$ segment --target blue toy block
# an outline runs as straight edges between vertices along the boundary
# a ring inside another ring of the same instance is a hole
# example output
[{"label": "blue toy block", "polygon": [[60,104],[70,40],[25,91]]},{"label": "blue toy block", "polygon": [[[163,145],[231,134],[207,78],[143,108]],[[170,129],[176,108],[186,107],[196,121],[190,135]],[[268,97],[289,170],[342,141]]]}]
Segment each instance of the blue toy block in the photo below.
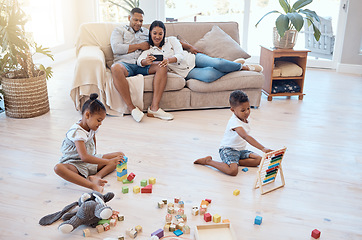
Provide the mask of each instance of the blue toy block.
[{"label": "blue toy block", "polygon": [[261,225],[262,221],[262,217],[260,216],[256,216],[254,223],[254,224]]},{"label": "blue toy block", "polygon": [[183,234],[183,232],[181,230],[177,229],[177,230],[173,232],[176,236],[179,236]]},{"label": "blue toy block", "polygon": [[243,172],[247,172],[248,171],[248,167],[247,169],[246,167],[242,169]]}]

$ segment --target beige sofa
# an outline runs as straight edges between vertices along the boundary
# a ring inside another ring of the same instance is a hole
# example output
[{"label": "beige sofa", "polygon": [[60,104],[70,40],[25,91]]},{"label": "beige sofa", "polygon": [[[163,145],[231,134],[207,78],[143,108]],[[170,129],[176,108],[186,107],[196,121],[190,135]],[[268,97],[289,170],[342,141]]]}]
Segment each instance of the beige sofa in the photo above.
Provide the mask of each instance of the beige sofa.
[{"label": "beige sofa", "polygon": [[[122,101],[119,95],[115,90],[113,84],[110,69],[106,65],[111,66],[113,59],[113,54],[110,45],[110,36],[114,28],[121,25],[116,23],[87,23],[81,25],[76,44],[77,60],[75,70],[75,75],[72,88],[70,94],[74,102],[76,109],[79,110],[84,102],[89,97],[90,93],[95,92],[99,94],[102,101],[106,105],[108,113],[113,114],[129,113],[124,109],[111,106],[119,100]],[[165,91],[159,106],[166,110],[218,108],[229,107],[228,101],[229,95],[233,90],[240,89],[247,93],[250,100],[251,106],[258,107],[260,106],[261,91],[264,80],[264,74],[250,71],[239,71],[230,73],[211,83],[206,83],[193,79],[187,80],[174,73],[168,73],[168,79]],[[239,31],[237,22],[193,22],[189,23],[166,23],[166,36],[180,36],[194,46],[207,33],[216,25],[226,33],[239,44]],[[144,76],[144,81],[143,106],[144,111],[150,105],[152,98],[152,87],[153,75]],[[233,51],[229,45],[222,47]],[[235,56],[221,56],[224,57],[235,58]]]}]

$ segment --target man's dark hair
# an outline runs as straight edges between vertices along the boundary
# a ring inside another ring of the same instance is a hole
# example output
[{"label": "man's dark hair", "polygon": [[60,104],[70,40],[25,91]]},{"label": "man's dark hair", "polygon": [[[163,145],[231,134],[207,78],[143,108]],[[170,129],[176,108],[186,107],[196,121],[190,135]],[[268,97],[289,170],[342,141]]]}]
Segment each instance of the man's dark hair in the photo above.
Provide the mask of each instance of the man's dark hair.
[{"label": "man's dark hair", "polygon": [[229,101],[231,107],[235,107],[245,102],[247,102],[249,101],[248,97],[243,91],[239,90],[235,90],[230,94]]},{"label": "man's dark hair", "polygon": [[137,7],[135,8],[133,8],[130,13],[132,14],[130,15],[134,15],[134,13],[139,13],[143,15],[144,15],[144,14],[143,10]]}]

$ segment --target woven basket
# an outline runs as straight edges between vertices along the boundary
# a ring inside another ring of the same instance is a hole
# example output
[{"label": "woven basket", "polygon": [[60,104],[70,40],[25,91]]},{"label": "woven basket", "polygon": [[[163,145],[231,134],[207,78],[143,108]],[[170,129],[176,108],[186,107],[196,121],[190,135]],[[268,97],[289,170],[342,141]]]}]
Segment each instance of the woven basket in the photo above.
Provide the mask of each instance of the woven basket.
[{"label": "woven basket", "polygon": [[46,80],[46,75],[44,71],[39,71],[38,75],[37,77],[18,79],[11,79],[3,77],[1,82],[4,93],[5,111],[7,116],[15,118],[29,118],[39,116],[48,112],[49,110],[49,105]]},{"label": "woven basket", "polygon": [[278,32],[276,27],[274,27],[273,32],[273,39],[274,47],[279,48],[288,49],[292,49],[295,45],[297,39],[298,31],[296,30],[287,30],[282,38],[280,36]]}]

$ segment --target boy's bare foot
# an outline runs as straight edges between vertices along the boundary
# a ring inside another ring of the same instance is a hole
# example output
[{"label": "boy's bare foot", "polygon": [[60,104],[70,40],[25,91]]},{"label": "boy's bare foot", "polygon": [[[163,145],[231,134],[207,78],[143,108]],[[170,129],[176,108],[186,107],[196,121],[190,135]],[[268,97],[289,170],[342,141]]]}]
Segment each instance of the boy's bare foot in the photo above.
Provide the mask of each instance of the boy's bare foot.
[{"label": "boy's bare foot", "polygon": [[197,159],[198,160],[194,161],[194,164],[207,165],[208,162],[212,160],[212,157],[210,156],[208,156],[203,158]]},{"label": "boy's bare foot", "polygon": [[104,186],[107,182],[107,180],[105,180],[95,175],[91,176],[89,176],[88,179],[94,184],[94,188],[93,186],[92,189],[101,193],[103,192]]}]

